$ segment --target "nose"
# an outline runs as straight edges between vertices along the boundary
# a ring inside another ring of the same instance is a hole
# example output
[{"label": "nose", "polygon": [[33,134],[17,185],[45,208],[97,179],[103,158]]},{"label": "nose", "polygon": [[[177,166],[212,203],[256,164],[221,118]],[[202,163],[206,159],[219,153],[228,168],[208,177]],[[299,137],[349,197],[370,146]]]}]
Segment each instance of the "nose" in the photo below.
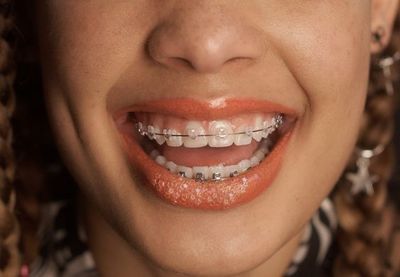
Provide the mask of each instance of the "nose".
[{"label": "nose", "polygon": [[[174,69],[190,68],[198,72],[205,73],[214,73],[219,71],[229,63],[233,63],[250,64],[262,55],[265,50],[264,44],[262,40],[262,36],[256,28],[238,19],[236,14],[232,14],[220,7],[211,12],[213,7],[204,7],[200,9],[198,5],[193,9],[186,7],[172,10],[164,21],[154,28],[149,37],[147,43],[147,50],[151,58],[158,63],[166,67]],[[198,1],[181,1],[188,3],[193,3]]]}]

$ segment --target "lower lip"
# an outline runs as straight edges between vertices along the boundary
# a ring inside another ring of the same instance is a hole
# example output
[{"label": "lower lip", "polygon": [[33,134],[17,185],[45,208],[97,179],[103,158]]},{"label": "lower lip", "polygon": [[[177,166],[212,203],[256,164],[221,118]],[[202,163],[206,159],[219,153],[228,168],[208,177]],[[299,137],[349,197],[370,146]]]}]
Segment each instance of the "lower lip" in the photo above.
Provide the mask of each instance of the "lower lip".
[{"label": "lower lip", "polygon": [[125,148],[127,152],[132,165],[144,175],[145,185],[149,188],[160,198],[170,204],[182,207],[205,210],[222,210],[232,208],[244,204],[253,200],[264,191],[272,184],[280,169],[282,161],[291,137],[295,126],[280,139],[271,152],[261,164],[253,168],[238,176],[221,181],[207,181],[201,182],[181,177],[171,173],[163,167],[154,162],[143,150],[132,136],[128,133],[122,133]]}]

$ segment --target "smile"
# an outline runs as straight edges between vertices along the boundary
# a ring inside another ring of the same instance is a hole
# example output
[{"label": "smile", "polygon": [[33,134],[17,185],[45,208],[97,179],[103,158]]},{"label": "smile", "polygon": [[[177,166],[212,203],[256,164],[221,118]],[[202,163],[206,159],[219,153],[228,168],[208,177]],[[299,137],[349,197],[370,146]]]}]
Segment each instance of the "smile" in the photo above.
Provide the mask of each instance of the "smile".
[{"label": "smile", "polygon": [[124,147],[134,168],[142,173],[146,184],[155,194],[168,203],[184,207],[211,210],[227,209],[252,200],[270,186],[279,170],[282,159],[296,122],[295,112],[280,105],[264,101],[229,99],[218,105],[191,99],[174,99],[148,102],[130,107],[118,113],[115,118],[124,142]]}]

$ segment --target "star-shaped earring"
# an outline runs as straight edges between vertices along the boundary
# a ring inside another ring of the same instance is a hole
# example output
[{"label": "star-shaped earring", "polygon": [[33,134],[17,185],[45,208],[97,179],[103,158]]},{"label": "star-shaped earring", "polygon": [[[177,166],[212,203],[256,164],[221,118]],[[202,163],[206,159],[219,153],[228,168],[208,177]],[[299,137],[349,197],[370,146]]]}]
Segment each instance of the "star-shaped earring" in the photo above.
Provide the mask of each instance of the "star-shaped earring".
[{"label": "star-shaped earring", "polygon": [[356,173],[350,173],[346,174],[346,178],[352,183],[351,191],[352,195],[356,195],[360,193],[365,193],[370,196],[374,193],[374,184],[379,181],[379,177],[376,175],[371,175],[369,171],[370,159],[362,156],[360,156],[357,161],[357,168],[358,168]]}]

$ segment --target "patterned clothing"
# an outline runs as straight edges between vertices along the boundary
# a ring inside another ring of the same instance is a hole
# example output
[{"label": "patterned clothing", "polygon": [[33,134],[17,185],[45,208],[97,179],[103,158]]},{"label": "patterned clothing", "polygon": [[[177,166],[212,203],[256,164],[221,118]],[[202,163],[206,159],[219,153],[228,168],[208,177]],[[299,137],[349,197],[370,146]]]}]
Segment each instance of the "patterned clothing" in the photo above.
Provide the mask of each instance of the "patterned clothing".
[{"label": "patterned clothing", "polygon": [[93,277],[98,276],[93,258],[87,246],[85,232],[77,222],[75,207],[74,203],[69,201],[64,201],[51,204],[44,209],[43,225],[39,233],[43,243],[38,257],[31,266],[29,276],[36,277]]},{"label": "patterned clothing", "polygon": [[[72,201],[64,201],[50,204],[45,210],[42,227],[40,231],[40,235],[42,239],[42,245],[39,256],[31,266],[31,277],[95,277],[99,276],[97,272],[93,257],[88,249],[85,232],[81,226],[77,224],[75,206]],[[323,201],[317,212],[310,221],[305,231],[301,242],[284,276],[291,277],[329,276],[330,265],[332,258],[329,252],[337,225],[337,221],[332,201],[328,198]]]}]

